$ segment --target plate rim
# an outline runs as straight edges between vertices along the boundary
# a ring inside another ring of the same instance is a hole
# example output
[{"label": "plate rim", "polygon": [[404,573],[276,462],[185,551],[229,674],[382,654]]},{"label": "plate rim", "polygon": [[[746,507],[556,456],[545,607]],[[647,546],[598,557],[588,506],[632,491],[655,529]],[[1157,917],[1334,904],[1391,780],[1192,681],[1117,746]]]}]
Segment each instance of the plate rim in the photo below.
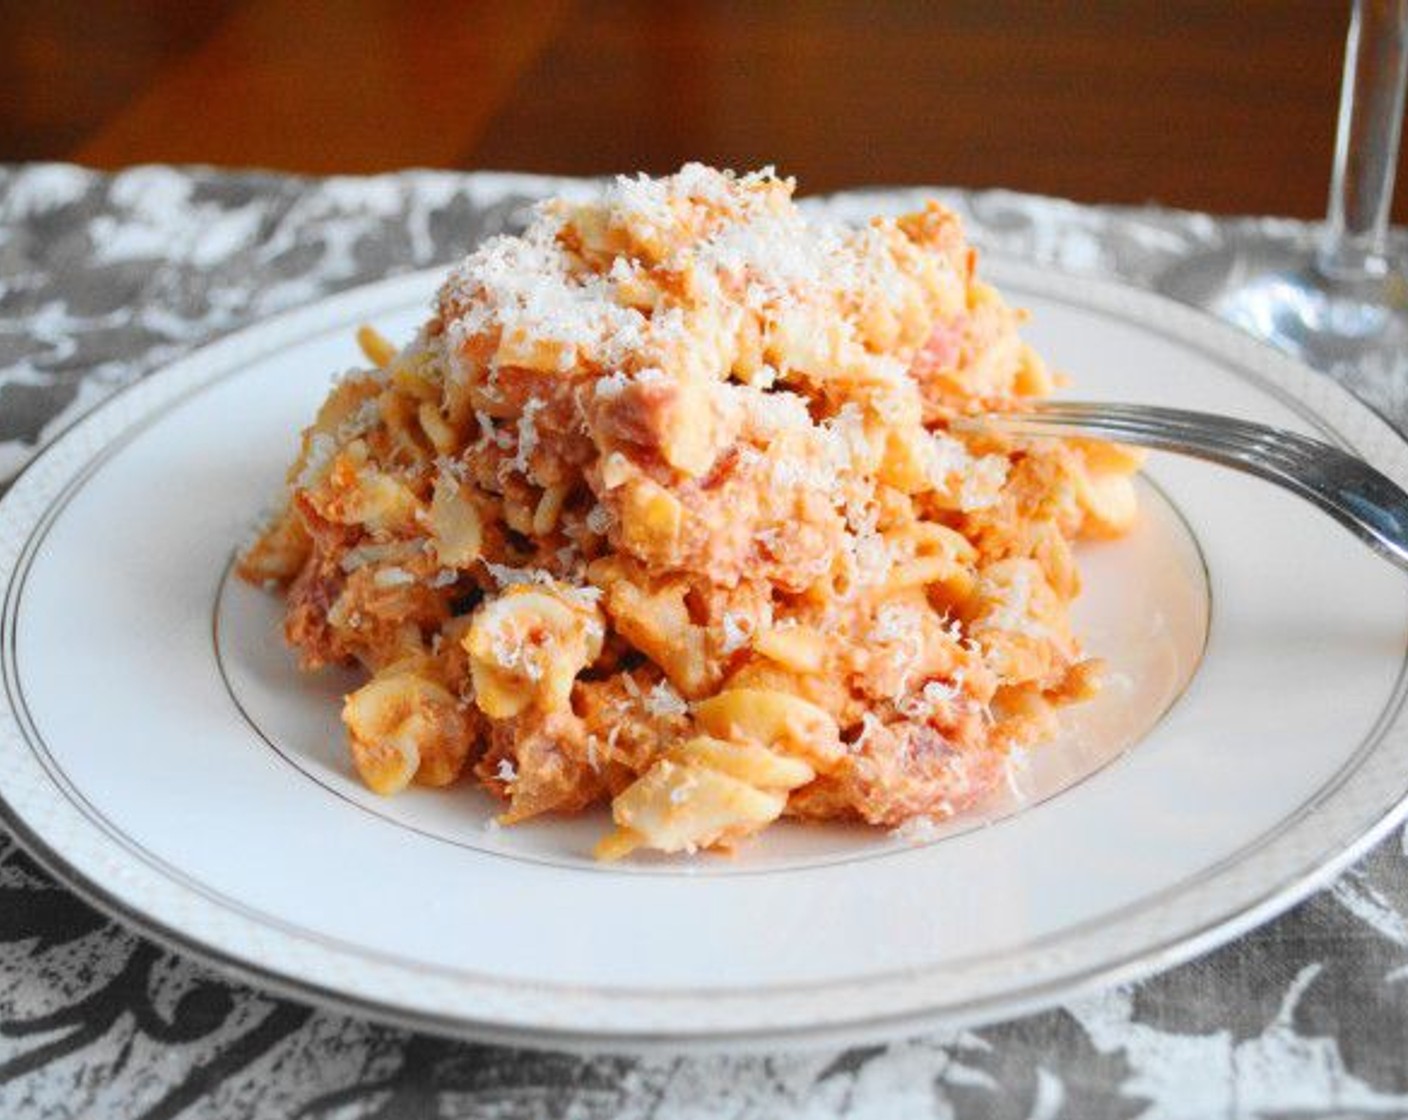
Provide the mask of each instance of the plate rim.
[{"label": "plate rim", "polygon": [[[1180,962],[1234,937],[1316,890],[1380,839],[1408,813],[1404,789],[1378,818],[1354,827],[1357,835],[1249,903],[1165,944],[1147,946],[1130,956],[954,1005],[940,1005],[845,1018],[812,1025],[638,1033],[596,1025],[581,1029],[412,1008],[338,988],[239,956],[160,921],[75,867],[34,829],[0,789],[0,820],[32,857],[97,908],[163,944],[278,993],[417,1029],[520,1044],[576,1047],[605,1041],[626,1048],[760,1045],[764,1043],[816,1044],[841,1038],[887,1037],[924,1026],[965,1024],[1024,1013],[1089,988],[1124,981]],[[432,291],[448,266],[441,265],[361,285],[253,323],[196,350],[115,393],[54,436],[13,479],[0,505],[0,523],[19,505],[16,495],[64,452],[69,452],[69,473],[33,500],[41,503],[21,533],[21,547],[14,555],[0,554],[0,575],[8,605],[26,543],[75,481],[150,416],[174,408],[189,395],[238,374],[243,367],[290,342],[340,328],[330,325],[373,314],[400,294],[399,305]],[[1258,387],[1305,415],[1320,415],[1307,397],[1333,404],[1339,420],[1387,434],[1401,468],[1408,445],[1392,423],[1339,385],[1205,313],[1128,284],[1064,272],[1052,267],[988,252],[987,279],[1081,309],[1103,311],[1196,348],[1252,377]],[[7,698],[0,702],[0,742],[32,749]],[[114,422],[124,405],[137,409],[88,452],[74,452],[80,436]],[[1371,748],[1405,723],[1401,703]],[[1255,842],[1258,847],[1301,818],[1287,816]],[[0,662],[7,678],[17,672],[5,642]],[[1336,777],[1342,781],[1362,767],[1365,758],[1354,758]],[[818,983],[817,988],[834,991],[858,983],[853,979]],[[192,383],[163,395],[159,390],[184,378]],[[1183,320],[1181,330],[1164,329],[1158,320]],[[7,608],[0,627],[10,637],[13,621]],[[265,342],[254,354],[244,353],[256,339]],[[516,988],[533,987],[528,981],[507,981]],[[759,989],[751,998],[767,999],[768,989]]]}]

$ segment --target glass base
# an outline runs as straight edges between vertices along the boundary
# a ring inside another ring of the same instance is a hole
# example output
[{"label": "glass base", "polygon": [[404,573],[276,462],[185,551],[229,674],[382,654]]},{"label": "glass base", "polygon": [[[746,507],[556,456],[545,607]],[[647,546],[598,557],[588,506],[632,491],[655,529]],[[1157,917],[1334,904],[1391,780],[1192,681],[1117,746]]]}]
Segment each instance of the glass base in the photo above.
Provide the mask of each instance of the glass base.
[{"label": "glass base", "polygon": [[1166,294],[1209,311],[1341,381],[1356,392],[1397,417],[1408,399],[1408,280],[1397,271],[1359,282],[1333,281],[1318,270],[1305,253],[1283,244],[1243,244],[1184,260],[1159,278],[1156,286]]}]

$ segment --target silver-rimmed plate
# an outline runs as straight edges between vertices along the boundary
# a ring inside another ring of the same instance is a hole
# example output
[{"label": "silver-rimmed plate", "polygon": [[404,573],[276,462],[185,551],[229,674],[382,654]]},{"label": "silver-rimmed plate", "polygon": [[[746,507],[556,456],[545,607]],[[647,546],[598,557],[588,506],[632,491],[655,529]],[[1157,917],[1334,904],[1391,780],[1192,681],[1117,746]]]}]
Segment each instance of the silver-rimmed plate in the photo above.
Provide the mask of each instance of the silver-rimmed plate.
[{"label": "silver-rimmed plate", "polygon": [[[860,829],[780,826],[737,858],[646,862],[604,869],[586,857],[599,817],[495,831],[488,798],[468,787],[378,799],[355,783],[342,752],[335,703],[348,679],[300,676],[277,639],[278,603],[227,578],[230,552],[278,485],[297,436],[336,371],[356,361],[352,330],[366,320],[403,339],[422,317],[438,275],[421,273],[358,290],[261,324],[197,353],[114,398],[45,450],[0,504],[4,709],[0,711],[0,814],[48,867],[98,904],[160,939],[281,990],[424,1028],[541,1045],[748,1044],[859,1038],[1010,1015],[1043,1006],[1083,986],[1133,977],[1208,949],[1305,895],[1395,823],[1408,787],[1408,740],[1402,720],[1408,593],[1399,575],[1321,514],[1285,493],[1197,462],[1159,456],[1148,465],[1140,524],[1129,540],[1084,548],[1078,623],[1091,650],[1112,662],[1110,685],[1096,702],[1071,714],[1062,741],[1033,753],[1002,804],[924,844]],[[1338,388],[1197,313],[1122,287],[991,261],[987,273],[1034,317],[1027,336],[1074,380],[1080,394],[1229,412],[1316,434],[1349,447],[1408,484],[1408,449],[1385,423]]]}]

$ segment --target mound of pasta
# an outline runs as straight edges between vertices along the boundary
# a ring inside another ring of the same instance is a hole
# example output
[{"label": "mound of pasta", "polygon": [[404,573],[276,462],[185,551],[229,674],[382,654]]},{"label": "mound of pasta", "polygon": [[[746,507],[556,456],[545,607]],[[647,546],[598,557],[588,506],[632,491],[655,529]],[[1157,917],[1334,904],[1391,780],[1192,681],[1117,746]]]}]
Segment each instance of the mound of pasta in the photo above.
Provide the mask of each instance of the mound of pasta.
[{"label": "mound of pasta", "polygon": [[524,234],[488,240],[451,273],[417,337],[399,351],[367,328],[360,337],[371,367],[341,377],[304,435],[283,508],[241,556],[240,574],[286,595],[286,635],[306,666],[359,665],[369,677],[342,709],[354,765],[369,788],[390,795],[414,782],[441,787],[469,777],[505,803],[504,824],[609,802],[615,825],[596,854],[727,848],[782,817],[859,820],[887,828],[963,812],[1004,781],[1008,751],[1051,736],[1057,707],[1092,695],[1100,674],[1069,629],[1068,606],[1079,590],[1072,541],[1121,533],[1135,517],[1132,453],[1100,443],[1009,440],[954,418],[1014,407],[1050,391],[1054,379],[1017,332],[1022,316],[981,280],[957,218],[940,205],[856,229],[809,221],[792,202],[793,183],[767,171],[740,176],[691,164],[669,178],[621,178],[589,201],[542,203]]}]

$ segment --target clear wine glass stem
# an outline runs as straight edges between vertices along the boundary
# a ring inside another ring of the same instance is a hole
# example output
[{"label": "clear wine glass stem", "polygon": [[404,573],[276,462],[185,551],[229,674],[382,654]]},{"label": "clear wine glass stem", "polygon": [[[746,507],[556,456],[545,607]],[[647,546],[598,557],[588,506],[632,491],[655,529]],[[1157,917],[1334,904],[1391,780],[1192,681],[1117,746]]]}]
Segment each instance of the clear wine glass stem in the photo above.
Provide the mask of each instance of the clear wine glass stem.
[{"label": "clear wine glass stem", "polygon": [[1385,239],[1390,214],[1408,75],[1408,0],[1355,0],[1348,34],[1328,216],[1316,263],[1319,271],[1331,281],[1350,284],[1373,280],[1386,275]]}]

